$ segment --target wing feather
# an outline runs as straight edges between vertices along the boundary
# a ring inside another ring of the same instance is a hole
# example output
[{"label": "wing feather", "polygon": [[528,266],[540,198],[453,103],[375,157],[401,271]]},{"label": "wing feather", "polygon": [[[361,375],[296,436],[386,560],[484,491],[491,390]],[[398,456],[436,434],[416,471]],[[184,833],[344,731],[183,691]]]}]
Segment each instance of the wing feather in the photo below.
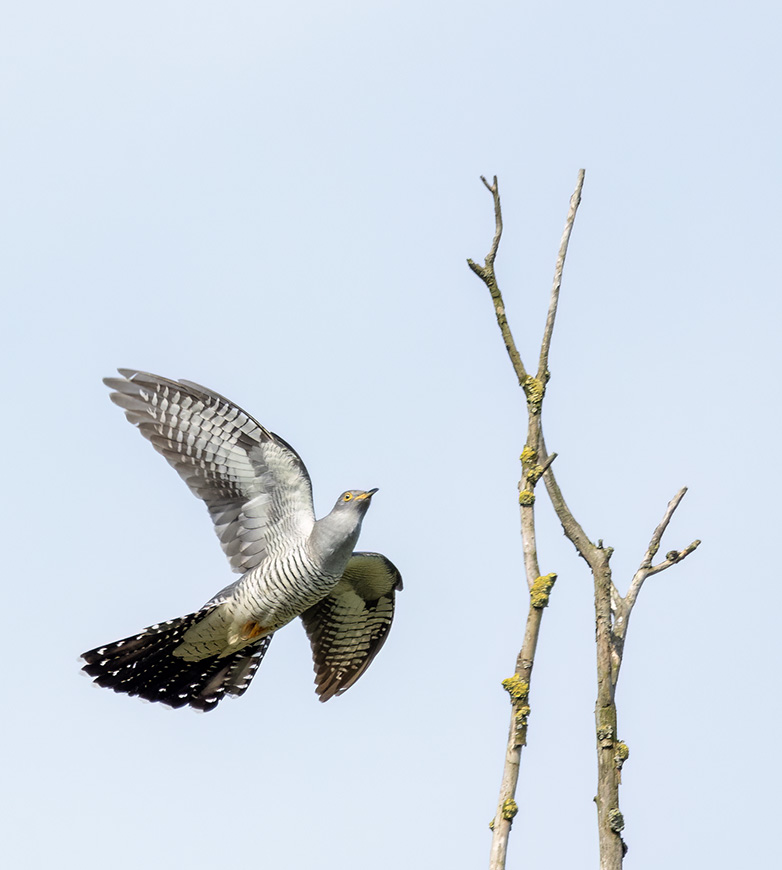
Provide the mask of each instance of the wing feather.
[{"label": "wing feather", "polygon": [[395,603],[395,592],[402,589],[402,580],[397,568],[385,557],[376,553],[357,552],[353,554],[341,579],[331,594],[301,615],[312,648],[316,677],[316,692],[322,702],[341,694],[354,684],[366,670],[383,645],[393,620]]},{"label": "wing feather", "polygon": [[119,369],[121,378],[107,378],[103,382],[112,389],[111,400],[124,410],[127,418],[178,473],[194,494],[205,502],[213,521],[217,535],[234,571],[244,573],[260,564],[267,555],[284,551],[296,537],[307,537],[314,522],[311,482],[304,463],[293,448],[222,395],[189,381],[174,381],[155,375],[130,369]]}]

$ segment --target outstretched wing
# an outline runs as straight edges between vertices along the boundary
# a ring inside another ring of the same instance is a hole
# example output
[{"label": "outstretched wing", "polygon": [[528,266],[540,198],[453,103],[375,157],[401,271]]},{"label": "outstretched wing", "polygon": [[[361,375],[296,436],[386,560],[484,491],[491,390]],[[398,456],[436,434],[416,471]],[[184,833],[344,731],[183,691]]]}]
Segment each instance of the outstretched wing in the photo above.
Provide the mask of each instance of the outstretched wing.
[{"label": "outstretched wing", "polygon": [[316,677],[316,691],[321,701],[343,693],[362,675],[381,648],[390,629],[394,614],[395,590],[402,590],[402,578],[395,566],[385,557],[376,553],[355,552],[352,556],[340,581],[331,594],[301,615],[312,648]]},{"label": "outstretched wing", "polygon": [[119,368],[120,378],[107,378],[103,382],[112,389],[111,400],[125,410],[128,419],[179,474],[194,494],[206,503],[222,546],[235,572],[244,573],[260,564],[266,556],[287,549],[292,541],[308,535],[314,522],[311,482],[302,460],[285,441],[267,430],[240,408],[219,394],[189,381],[174,381],[148,373]]}]

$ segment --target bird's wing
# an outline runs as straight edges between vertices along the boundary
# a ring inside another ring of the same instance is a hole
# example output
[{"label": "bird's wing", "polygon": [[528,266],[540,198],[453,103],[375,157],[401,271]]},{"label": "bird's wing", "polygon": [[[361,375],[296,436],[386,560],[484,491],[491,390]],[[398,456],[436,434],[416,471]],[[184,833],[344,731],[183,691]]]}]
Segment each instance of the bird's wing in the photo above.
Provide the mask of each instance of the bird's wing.
[{"label": "bird's wing", "polygon": [[394,613],[395,591],[403,589],[400,573],[389,560],[380,554],[358,552],[353,554],[341,579],[331,594],[303,613],[301,617],[312,647],[316,676],[316,691],[321,701],[343,693],[363,674],[384,643],[392,622]]},{"label": "bird's wing", "polygon": [[219,394],[189,381],[174,381],[151,374],[120,368],[121,378],[107,378],[103,382],[112,389],[111,400],[125,410],[127,418],[179,474],[194,494],[206,503],[222,546],[235,572],[244,573],[260,564],[266,556],[284,550],[293,541],[309,535],[314,521],[311,481],[301,458],[285,441],[267,430],[240,408]]}]

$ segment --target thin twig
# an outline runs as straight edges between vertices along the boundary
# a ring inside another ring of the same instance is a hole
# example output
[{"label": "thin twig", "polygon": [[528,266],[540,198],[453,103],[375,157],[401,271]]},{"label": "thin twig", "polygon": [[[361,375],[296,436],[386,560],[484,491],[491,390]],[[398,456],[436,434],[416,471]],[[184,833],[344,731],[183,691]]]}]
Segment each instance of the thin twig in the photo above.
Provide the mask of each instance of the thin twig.
[{"label": "thin twig", "polygon": [[494,268],[494,263],[503,229],[500,199],[497,177],[493,177],[493,183],[489,184],[483,175],[481,181],[492,194],[494,203],[495,223],[495,232],[490,250],[485,259],[485,264],[481,266],[470,259],[467,260],[468,265],[475,274],[483,280],[489,290],[494,305],[496,318],[501,331],[504,342],[519,383],[523,388],[528,376],[518,351],[506,317],[504,302],[498,285]]},{"label": "thin twig", "polygon": [[540,353],[537,378],[545,384],[547,380],[548,359],[558,304],[563,271],[570,237],[574,224],[577,210],[580,203],[585,176],[585,170],[581,169],[578,174],[577,184],[570,201],[570,205],[563,233],[557,258],[550,302]]},{"label": "thin twig", "polygon": [[494,263],[503,231],[503,224],[497,177],[495,174],[492,185],[486,179],[484,175],[480,177],[484,185],[492,194],[494,203],[495,221],[495,233],[490,250],[485,259],[485,264],[487,269],[493,269]]},{"label": "thin twig", "polygon": [[636,603],[640,591],[646,579],[667,569],[680,562],[697,549],[702,541],[696,540],[680,551],[674,550],[667,552],[665,560],[655,565],[650,564],[659,549],[662,537],[666,530],[674,513],[688,490],[684,486],[668,504],[663,518],[655,529],[640,566],[633,577],[625,597],[612,602],[614,609],[613,642],[614,655],[613,659],[612,676],[613,685],[617,683],[623,660],[624,646],[631,614]]},{"label": "thin twig", "polygon": [[[653,532],[651,539],[641,563],[632,580],[624,600],[626,620],[635,604],[639,592],[645,580],[652,572],[657,573],[665,568],[659,567],[653,571],[652,566],[652,561],[659,549],[661,540],[676,510],[687,492],[687,487],[683,487],[671,500],[668,504],[662,519]],[[675,560],[670,563],[675,565]]]},{"label": "thin twig", "polygon": [[667,555],[664,561],[650,568],[647,574],[647,577],[655,575],[680,562],[694,551],[701,544],[701,540],[695,540],[683,550],[679,551],[670,551]]},{"label": "thin twig", "polygon": [[651,567],[653,557],[658,552],[660,543],[663,535],[667,528],[673,515],[687,492],[687,487],[683,487],[671,500],[668,504],[664,516],[654,531],[651,540],[641,564],[642,569]]}]

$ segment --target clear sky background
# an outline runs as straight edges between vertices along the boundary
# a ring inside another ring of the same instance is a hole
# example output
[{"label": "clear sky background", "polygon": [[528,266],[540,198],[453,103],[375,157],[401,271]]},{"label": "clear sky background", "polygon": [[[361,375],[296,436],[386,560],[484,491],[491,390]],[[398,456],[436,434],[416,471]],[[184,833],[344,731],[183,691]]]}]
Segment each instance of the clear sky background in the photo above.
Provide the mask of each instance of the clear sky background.
[{"label": "clear sky background", "polygon": [[[704,540],[688,561],[648,581],[632,618],[619,693],[620,735],[631,747],[621,793],[631,869],[768,866],[778,852],[780,766],[779,387],[780,11],[773,3],[480,2],[29,2],[5,6],[0,27],[0,98],[4,509],[3,851],[14,868],[254,867],[337,870],[486,867],[510,709],[499,681],[512,673],[526,613],[516,491],[526,415],[485,288],[464,263],[485,256],[493,230],[491,200],[478,175],[500,177],[507,230],[496,268],[524,359],[536,359],[560,234],[579,167],[588,175],[565,272],[544,420],[564,494],[589,535],[614,547],[615,580],[623,592],[668,501],[683,484],[691,487],[663,543],[663,551]],[[308,643],[298,623],[280,632],[247,695],[206,716],[162,708],[92,687],[79,673],[79,652],[196,608],[233,578],[203,507],[111,404],[100,381],[120,365],[195,380],[226,394],[295,446],[310,467],[319,515],[347,488],[379,487],[360,541],[395,561],[406,579],[390,639],[368,674],[341,699],[317,703]],[[539,645],[509,868],[597,867],[592,579],[563,536],[540,488],[541,568],[559,573]]]}]

